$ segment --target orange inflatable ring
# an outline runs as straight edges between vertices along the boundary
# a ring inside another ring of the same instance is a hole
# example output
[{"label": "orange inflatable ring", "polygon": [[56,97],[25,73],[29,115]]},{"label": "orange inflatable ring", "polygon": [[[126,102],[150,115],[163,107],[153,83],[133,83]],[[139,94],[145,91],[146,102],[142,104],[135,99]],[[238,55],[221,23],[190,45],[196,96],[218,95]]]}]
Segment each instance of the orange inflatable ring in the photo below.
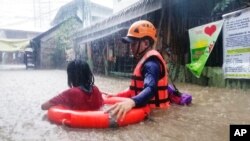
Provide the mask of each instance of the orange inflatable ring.
[{"label": "orange inflatable ring", "polygon": [[[150,110],[151,109],[147,106],[140,108],[134,108],[128,112],[123,120],[121,122],[120,120],[116,121],[115,118],[111,117],[109,113],[105,113],[104,111],[83,111],[71,110],[61,106],[53,106],[55,107],[51,107],[48,111],[48,119],[53,122],[59,124],[67,125],[67,126],[79,128],[100,128],[117,127],[124,126],[137,123],[145,119],[145,117],[149,114]],[[104,100],[104,104],[114,104],[118,102],[126,100],[126,98],[118,97],[111,97],[109,98],[105,98]]]}]

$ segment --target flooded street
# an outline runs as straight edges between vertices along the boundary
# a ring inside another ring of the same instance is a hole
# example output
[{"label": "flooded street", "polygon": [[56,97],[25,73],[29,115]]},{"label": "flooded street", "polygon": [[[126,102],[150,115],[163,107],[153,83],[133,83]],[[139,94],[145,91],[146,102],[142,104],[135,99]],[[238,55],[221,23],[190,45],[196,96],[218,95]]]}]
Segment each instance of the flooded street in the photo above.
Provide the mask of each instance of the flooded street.
[{"label": "flooded street", "polygon": [[[186,92],[192,94],[193,98],[193,104],[189,106],[183,106],[173,105],[167,110],[153,110],[149,119],[137,124],[131,125],[114,129],[78,129],[55,125],[47,121],[46,112],[41,110],[41,104],[57,94],[67,88],[66,71],[60,70],[0,70],[0,140],[3,141],[212,141],[229,141],[229,124],[250,124],[250,91],[244,91],[233,89],[228,89],[205,87],[191,84],[177,83],[176,85],[181,92]],[[95,76],[95,84],[99,87],[101,91],[111,92],[115,93],[128,87],[130,79]]]}]

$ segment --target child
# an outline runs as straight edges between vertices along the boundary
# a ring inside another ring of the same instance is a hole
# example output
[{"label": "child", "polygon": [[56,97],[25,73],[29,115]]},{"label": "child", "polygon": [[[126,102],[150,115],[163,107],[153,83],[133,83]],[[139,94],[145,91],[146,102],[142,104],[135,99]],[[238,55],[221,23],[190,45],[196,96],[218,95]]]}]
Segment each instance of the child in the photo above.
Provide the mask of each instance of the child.
[{"label": "child", "polygon": [[62,93],[46,102],[41,106],[42,110],[47,110],[51,107],[57,105],[62,105],[67,107],[73,110],[97,110],[103,105],[103,101],[101,92],[99,90],[94,84],[94,77],[92,73],[88,64],[84,61],[79,60],[70,61],[67,67],[68,85],[70,88],[62,92]]}]

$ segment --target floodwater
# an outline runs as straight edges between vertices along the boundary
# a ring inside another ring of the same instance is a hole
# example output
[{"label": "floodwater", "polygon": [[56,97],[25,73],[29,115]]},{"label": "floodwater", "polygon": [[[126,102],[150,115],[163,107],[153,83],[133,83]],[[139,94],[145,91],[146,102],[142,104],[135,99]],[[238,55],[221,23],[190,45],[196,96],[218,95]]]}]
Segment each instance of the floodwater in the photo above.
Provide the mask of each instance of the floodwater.
[{"label": "floodwater", "polygon": [[[167,110],[154,110],[148,119],[138,124],[130,125],[125,127],[102,129],[81,129],[71,128],[64,126],[56,125],[49,122],[46,117],[46,112],[40,109],[41,104],[58,93],[67,88],[66,77],[66,72],[61,70],[0,70],[0,140],[3,141],[212,141],[229,141],[229,124],[250,124],[250,92],[233,89],[228,89],[205,87],[189,84],[179,83],[175,83],[181,92],[186,92],[192,94],[193,98],[193,104],[186,106],[173,105]],[[128,87],[129,79],[96,76],[96,84],[102,91],[113,92],[115,93]]]}]

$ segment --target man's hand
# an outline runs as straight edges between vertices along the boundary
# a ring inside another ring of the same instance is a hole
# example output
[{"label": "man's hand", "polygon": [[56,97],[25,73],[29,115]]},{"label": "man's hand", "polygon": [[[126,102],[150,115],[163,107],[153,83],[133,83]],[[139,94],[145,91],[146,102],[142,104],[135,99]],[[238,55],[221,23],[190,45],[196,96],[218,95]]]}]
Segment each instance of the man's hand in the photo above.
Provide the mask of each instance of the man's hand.
[{"label": "man's hand", "polygon": [[117,103],[113,105],[108,109],[107,108],[106,112],[110,112],[112,116],[116,116],[117,121],[119,118],[122,121],[124,118],[127,112],[132,109],[135,105],[135,102],[131,99],[127,99],[127,100]]}]

